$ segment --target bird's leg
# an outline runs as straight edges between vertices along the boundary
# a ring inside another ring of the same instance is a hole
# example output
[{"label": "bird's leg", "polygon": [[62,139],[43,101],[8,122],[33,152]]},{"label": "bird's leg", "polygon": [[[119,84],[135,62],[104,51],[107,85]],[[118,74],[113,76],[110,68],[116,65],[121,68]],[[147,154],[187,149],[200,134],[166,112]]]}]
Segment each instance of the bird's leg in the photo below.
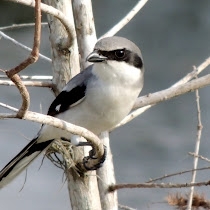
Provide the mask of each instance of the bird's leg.
[{"label": "bird's leg", "polygon": [[[106,146],[104,144],[104,153],[102,157],[98,160],[97,161],[98,157],[96,156],[94,155],[96,155],[96,151],[94,147],[90,142],[86,142],[82,141],[75,145],[76,146],[91,146],[92,148],[89,152],[89,156],[83,158],[83,165],[84,167],[87,171],[92,170],[96,170],[103,166],[102,165],[106,158],[107,152]],[[90,161],[92,160],[90,159],[95,160],[96,164],[95,164],[92,166],[91,167],[86,164]],[[69,143],[69,139],[62,137],[60,138],[64,141],[68,141]]]},{"label": "bird's leg", "polygon": [[[101,158],[99,159],[96,157],[95,156],[96,152],[94,148],[92,146],[92,150],[89,151],[89,156],[85,157],[84,157],[83,161],[83,165],[87,171],[92,170],[96,170],[100,168],[100,166],[101,168],[106,158],[107,154],[107,150],[105,144],[104,146],[104,152]],[[91,160],[89,159],[94,159],[92,160],[96,159],[94,160],[98,159],[97,162],[97,163],[90,167],[91,166],[87,166],[87,163]]]}]

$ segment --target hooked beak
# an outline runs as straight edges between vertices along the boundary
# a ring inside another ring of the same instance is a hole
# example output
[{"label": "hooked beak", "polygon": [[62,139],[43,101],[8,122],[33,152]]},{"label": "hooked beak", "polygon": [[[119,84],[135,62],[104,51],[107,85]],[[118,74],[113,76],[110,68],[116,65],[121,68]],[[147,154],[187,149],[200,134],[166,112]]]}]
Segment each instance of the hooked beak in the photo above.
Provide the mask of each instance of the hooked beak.
[{"label": "hooked beak", "polygon": [[108,58],[102,55],[99,55],[98,51],[96,50],[95,50],[87,56],[86,61],[90,62],[94,62],[92,63],[97,62],[102,62],[106,60]]}]

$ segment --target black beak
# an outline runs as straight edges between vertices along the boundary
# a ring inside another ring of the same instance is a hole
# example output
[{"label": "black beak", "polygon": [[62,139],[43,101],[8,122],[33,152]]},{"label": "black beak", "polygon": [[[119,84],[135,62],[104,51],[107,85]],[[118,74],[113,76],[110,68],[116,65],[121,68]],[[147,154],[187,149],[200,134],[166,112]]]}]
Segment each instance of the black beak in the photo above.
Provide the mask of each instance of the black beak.
[{"label": "black beak", "polygon": [[99,55],[98,51],[96,50],[95,50],[87,56],[86,61],[90,62],[94,62],[92,63],[97,62],[102,62],[106,60],[108,58],[102,55]]}]

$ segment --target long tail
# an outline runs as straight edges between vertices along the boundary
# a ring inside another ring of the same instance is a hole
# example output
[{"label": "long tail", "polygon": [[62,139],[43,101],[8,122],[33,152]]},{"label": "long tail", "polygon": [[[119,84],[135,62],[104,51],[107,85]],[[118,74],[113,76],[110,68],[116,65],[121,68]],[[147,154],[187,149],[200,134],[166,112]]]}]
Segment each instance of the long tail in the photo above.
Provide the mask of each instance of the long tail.
[{"label": "long tail", "polygon": [[31,142],[23,148],[22,151],[13,158],[0,172],[0,189],[2,188],[9,183],[27,167],[37,156],[51,144],[53,140],[49,140],[44,142],[38,142],[38,137],[34,139]]}]

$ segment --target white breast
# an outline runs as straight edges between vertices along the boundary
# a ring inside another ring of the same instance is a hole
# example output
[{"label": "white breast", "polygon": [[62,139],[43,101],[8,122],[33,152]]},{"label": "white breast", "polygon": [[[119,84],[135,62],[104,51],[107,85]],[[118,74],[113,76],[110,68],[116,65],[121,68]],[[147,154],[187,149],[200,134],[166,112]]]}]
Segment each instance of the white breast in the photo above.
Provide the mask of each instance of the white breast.
[{"label": "white breast", "polygon": [[[83,101],[75,106],[71,107],[68,111],[59,114],[57,117],[64,120],[69,122],[86,128],[96,134],[99,134],[103,131],[108,130],[120,122],[131,110],[142,88],[143,84],[143,75],[142,71],[134,67],[129,66],[129,64],[123,62],[109,61],[105,63],[94,64],[93,71],[95,77],[92,81],[88,83],[86,95]],[[70,138],[70,134],[59,129],[56,129],[50,126],[44,126],[41,137],[43,140],[46,139],[63,137]],[[117,66],[119,68],[114,68]]]}]

